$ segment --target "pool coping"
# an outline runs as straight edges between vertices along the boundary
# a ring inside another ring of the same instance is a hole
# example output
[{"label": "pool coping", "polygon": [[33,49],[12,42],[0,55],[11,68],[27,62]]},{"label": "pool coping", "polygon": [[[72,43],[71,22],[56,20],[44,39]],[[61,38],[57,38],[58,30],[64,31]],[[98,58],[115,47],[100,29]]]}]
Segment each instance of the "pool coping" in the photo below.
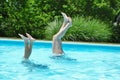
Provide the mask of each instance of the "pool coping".
[{"label": "pool coping", "polygon": [[[95,42],[84,42],[70,41],[64,41],[61,43],[68,44],[73,44],[77,45],[81,44],[86,45],[90,45],[103,46],[115,46],[120,47],[120,44],[118,43],[119,44],[115,43],[101,43],[97,42],[99,43]],[[1,40],[5,40],[8,41],[6,40],[13,41],[21,41],[22,43],[23,40],[19,38],[1,38],[0,36],[0,42]],[[52,41],[43,40],[39,40],[39,39],[34,42],[37,42],[50,43],[52,43]]]}]

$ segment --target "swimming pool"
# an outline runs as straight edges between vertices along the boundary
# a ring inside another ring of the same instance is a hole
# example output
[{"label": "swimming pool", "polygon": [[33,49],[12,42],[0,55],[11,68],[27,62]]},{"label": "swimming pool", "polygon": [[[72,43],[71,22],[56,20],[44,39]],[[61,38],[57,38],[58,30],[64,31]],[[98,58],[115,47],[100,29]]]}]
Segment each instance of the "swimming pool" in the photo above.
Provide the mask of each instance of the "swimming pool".
[{"label": "swimming pool", "polygon": [[[23,54],[24,54],[24,45],[23,40],[14,40],[10,39],[10,40],[5,39],[1,39],[0,42],[0,80],[120,80],[120,45],[113,45],[97,44],[77,43],[70,43],[64,42],[63,44],[63,48],[65,52],[65,56],[59,57],[53,57],[52,55],[52,51],[51,49],[52,45],[50,41],[49,42],[45,41],[36,41],[34,44],[32,54],[30,58],[32,64],[25,64],[21,63]],[[44,65],[48,67],[41,67],[41,65]]]}]

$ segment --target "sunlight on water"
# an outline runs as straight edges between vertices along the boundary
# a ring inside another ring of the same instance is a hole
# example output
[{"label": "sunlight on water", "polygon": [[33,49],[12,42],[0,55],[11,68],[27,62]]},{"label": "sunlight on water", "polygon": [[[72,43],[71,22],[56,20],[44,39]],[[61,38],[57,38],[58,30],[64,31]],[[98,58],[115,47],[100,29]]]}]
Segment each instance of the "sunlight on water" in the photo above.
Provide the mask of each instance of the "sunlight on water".
[{"label": "sunlight on water", "polygon": [[22,40],[18,41],[12,40],[14,41],[8,40],[0,40],[0,80],[120,80],[120,46],[102,45],[98,45],[82,44],[75,44],[65,43],[63,44],[63,48],[65,52],[65,56],[57,57],[53,57],[51,47],[52,47],[51,42],[35,42],[35,45],[34,43],[32,54],[30,58],[30,63],[22,63],[22,59],[24,52],[24,44]]}]

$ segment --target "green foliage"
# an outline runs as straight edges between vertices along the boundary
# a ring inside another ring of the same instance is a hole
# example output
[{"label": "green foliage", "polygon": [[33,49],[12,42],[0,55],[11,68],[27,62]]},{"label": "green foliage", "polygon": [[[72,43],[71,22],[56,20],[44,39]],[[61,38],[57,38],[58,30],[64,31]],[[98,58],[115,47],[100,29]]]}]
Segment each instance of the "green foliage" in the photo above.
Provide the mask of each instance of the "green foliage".
[{"label": "green foliage", "polygon": [[69,34],[66,35],[66,39],[70,39],[76,41],[76,40],[79,41],[79,40],[86,41],[97,41],[101,42],[110,40],[111,36],[111,30],[108,26],[108,25],[99,20],[88,17],[84,18],[85,17],[77,17],[73,18],[73,27],[70,29]]},{"label": "green foliage", "polygon": [[44,27],[50,19],[49,15],[46,14],[42,12],[40,8],[39,7],[40,5],[36,3],[37,2],[32,0],[20,1],[16,1],[18,0],[10,1],[10,0],[7,2],[5,2],[1,5],[3,6],[2,9],[3,11],[1,13],[2,17],[1,19],[1,23],[0,27],[1,25],[0,31],[4,30],[6,31],[2,32],[4,34],[0,34],[0,36],[10,36],[8,37],[12,36],[11,37],[19,35],[17,34],[19,33],[23,33],[23,34],[27,32],[31,34],[36,38],[40,38],[43,39],[44,37],[44,35],[45,27]]},{"label": "green foliage", "polygon": [[[73,24],[72,26],[68,31],[64,37],[63,40],[67,40],[78,41],[92,41],[101,42],[110,40],[111,36],[111,30],[108,26],[108,25],[104,23],[99,20],[88,17],[89,18],[80,17],[76,17],[71,20],[73,20]],[[54,34],[58,31],[61,25],[61,21],[56,20],[50,23],[49,24],[49,25],[46,30],[46,39],[51,39]]]},{"label": "green foliage", "polygon": [[[21,33],[23,34],[27,32],[34,36],[35,38],[44,39],[45,37],[45,31],[47,23],[51,22],[52,21],[56,18],[60,19],[61,17],[61,12],[64,12],[68,14],[72,17],[79,16],[91,16],[93,17],[101,20],[108,23],[110,25],[114,18],[115,14],[120,11],[120,0],[61,0],[63,1],[59,0],[0,0],[0,32],[1,32],[0,36],[2,36],[7,37],[5,36],[12,37],[18,37],[17,33]],[[118,36],[117,34],[116,36]]]}]

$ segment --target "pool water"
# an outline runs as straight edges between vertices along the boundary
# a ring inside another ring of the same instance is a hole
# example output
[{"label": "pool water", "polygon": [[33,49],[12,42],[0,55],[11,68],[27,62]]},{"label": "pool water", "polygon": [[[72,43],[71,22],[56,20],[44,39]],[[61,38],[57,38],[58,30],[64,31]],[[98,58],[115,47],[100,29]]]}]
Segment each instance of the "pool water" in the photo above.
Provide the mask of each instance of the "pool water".
[{"label": "pool water", "polygon": [[0,42],[0,80],[120,80],[120,45],[115,45],[97,44],[77,43],[72,43],[64,42],[63,45],[63,49],[65,53],[65,56],[58,57],[54,57],[52,54],[52,46],[51,42],[43,41],[36,41],[33,46],[33,50],[31,55],[30,58],[31,63],[22,63],[22,59],[24,52],[24,44],[23,40],[12,40],[1,39]]}]

